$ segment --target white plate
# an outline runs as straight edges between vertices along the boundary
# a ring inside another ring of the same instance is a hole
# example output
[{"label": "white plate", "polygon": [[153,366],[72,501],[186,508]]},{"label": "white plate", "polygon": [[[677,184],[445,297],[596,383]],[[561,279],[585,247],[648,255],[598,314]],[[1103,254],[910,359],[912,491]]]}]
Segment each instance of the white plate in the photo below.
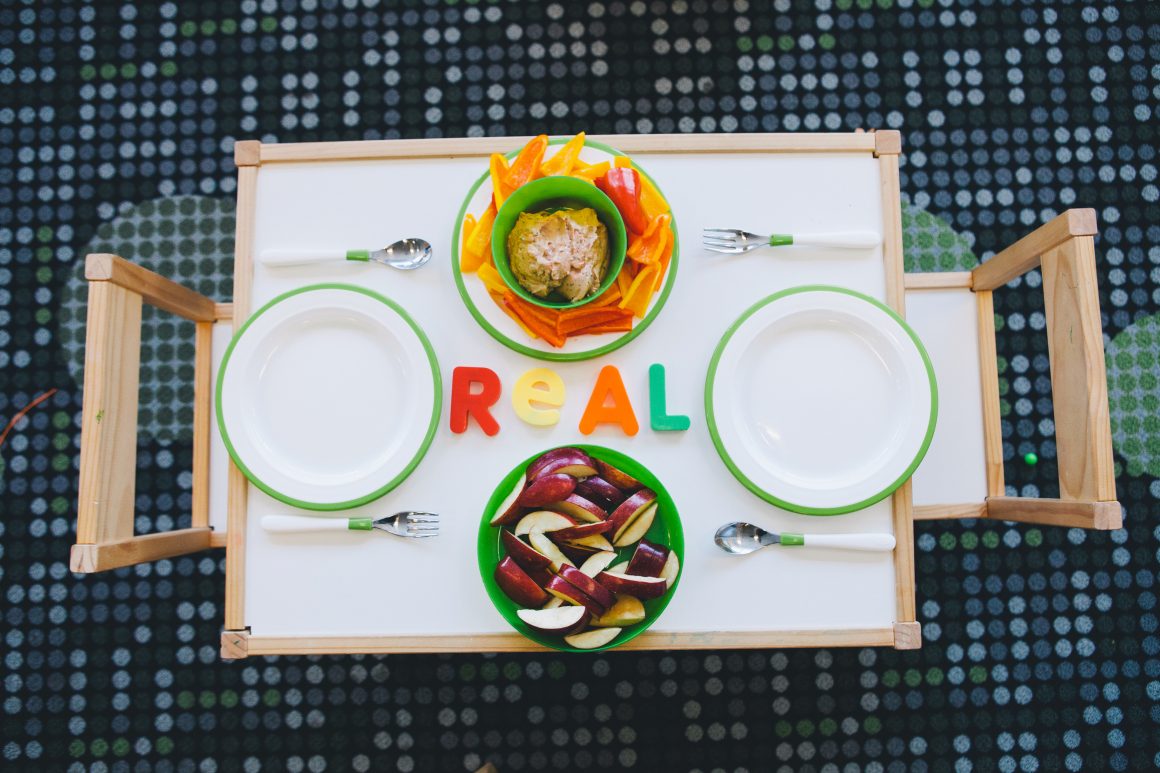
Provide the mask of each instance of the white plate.
[{"label": "white plate", "polygon": [[872,298],[838,287],[806,286],[780,292],[754,304],[729,330],[716,348],[706,383],[706,408],[712,438],[723,460],[740,481],[767,501],[795,512],[828,516],[860,509],[887,497],[913,473],[931,443],[937,412],[937,389],[932,365],[918,337],[896,314]]},{"label": "white plate", "polygon": [[312,285],[277,297],[250,318],[231,343],[223,359],[217,387],[217,412],[220,431],[231,456],[250,481],[268,494],[291,505],[316,510],[346,509],[374,500],[402,482],[421,459],[433,436],[441,404],[441,381],[434,354],[423,332],[397,304],[371,291],[348,285]]},{"label": "white plate", "polygon": [[[675,216],[672,224],[674,243],[672,258],[661,290],[653,295],[644,318],[635,321],[632,330],[622,333],[611,333],[570,337],[559,349],[540,339],[533,339],[492,300],[486,288],[476,274],[464,274],[459,270],[462,223],[467,212],[478,215],[487,209],[494,193],[489,173],[486,169],[468,193],[459,213],[452,239],[452,270],[456,284],[464,303],[477,322],[495,339],[512,350],[540,359],[554,361],[577,361],[602,356],[623,346],[638,336],[650,325],[666,302],[677,273],[680,249]],[[587,139],[580,156],[583,161],[594,164],[613,160],[625,154],[601,143]],[[560,149],[567,138],[554,138],[550,142],[544,158],[549,159]],[[518,154],[518,150],[508,154],[509,159]],[[662,195],[664,191],[653,181]]]}]

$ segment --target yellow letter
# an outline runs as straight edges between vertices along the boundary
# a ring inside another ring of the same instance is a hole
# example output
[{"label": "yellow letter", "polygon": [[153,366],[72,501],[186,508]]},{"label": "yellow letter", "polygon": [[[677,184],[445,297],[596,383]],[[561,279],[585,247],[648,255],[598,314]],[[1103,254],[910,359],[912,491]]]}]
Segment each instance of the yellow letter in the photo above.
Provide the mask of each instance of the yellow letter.
[{"label": "yellow letter", "polygon": [[[528,424],[535,426],[550,426],[558,423],[560,416],[559,407],[565,403],[565,385],[559,375],[550,369],[541,367],[529,370],[518,379],[512,390],[512,403],[517,416]],[[538,405],[549,406],[545,408]]]}]

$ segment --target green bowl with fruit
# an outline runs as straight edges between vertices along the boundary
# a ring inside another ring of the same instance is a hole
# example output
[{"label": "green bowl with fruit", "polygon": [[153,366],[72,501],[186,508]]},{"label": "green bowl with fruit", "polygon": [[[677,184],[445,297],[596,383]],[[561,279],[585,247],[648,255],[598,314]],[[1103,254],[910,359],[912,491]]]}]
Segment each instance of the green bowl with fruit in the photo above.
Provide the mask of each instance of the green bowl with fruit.
[{"label": "green bowl with fruit", "polygon": [[[626,227],[622,216],[612,200],[591,182],[579,178],[564,176],[549,176],[526,183],[510,194],[499,208],[492,227],[491,246],[493,261],[497,270],[504,282],[515,294],[533,304],[551,309],[567,309],[581,306],[597,298],[613,284],[624,265],[628,243]],[[592,209],[606,230],[608,241],[608,263],[605,275],[597,289],[583,298],[573,301],[555,292],[545,298],[533,294],[522,286],[512,271],[508,249],[508,236],[515,226],[520,214],[580,209]]]},{"label": "green bowl with fruit", "polygon": [[645,466],[621,453],[595,444],[558,447],[529,457],[500,480],[483,513],[477,539],[478,564],[483,584],[494,606],[513,628],[542,646],[566,652],[602,651],[626,643],[648,629],[663,611],[676,591],[684,558],[684,536],[679,514],[669,492]]}]

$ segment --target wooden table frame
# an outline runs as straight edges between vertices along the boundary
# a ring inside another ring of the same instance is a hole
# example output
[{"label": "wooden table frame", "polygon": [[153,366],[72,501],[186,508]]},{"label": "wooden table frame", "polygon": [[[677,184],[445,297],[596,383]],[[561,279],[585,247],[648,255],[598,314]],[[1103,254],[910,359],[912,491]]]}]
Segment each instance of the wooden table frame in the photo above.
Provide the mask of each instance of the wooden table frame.
[{"label": "wooden table frame", "polygon": [[[889,646],[907,650],[922,646],[915,599],[913,519],[976,517],[1103,529],[1119,527],[1094,258],[1095,219],[1093,210],[1070,210],[968,273],[904,275],[899,178],[900,135],[897,131],[839,134],[637,135],[592,138],[631,152],[703,152],[867,153],[880,165],[887,303],[904,316],[906,292],[930,288],[960,288],[977,294],[984,403],[988,497],[981,503],[913,507],[909,480],[892,495],[895,550],[896,623],[884,628],[762,632],[644,633],[620,649],[704,649],[825,646]],[[208,527],[210,337],[214,321],[232,320],[236,331],[250,314],[253,265],[252,246],[258,172],[262,165],[290,162],[408,158],[483,157],[521,147],[528,138],[473,138],[288,144],[236,143],[237,219],[233,304],[220,304],[113,255],[90,255],[85,268],[90,290],[81,449],[81,476],[77,542],[71,555],[74,572],[94,572],[224,545],[226,549],[226,596],[221,651],[224,658],[285,654],[536,651],[543,648],[515,632],[467,636],[311,637],[252,636],[244,624],[245,535],[248,481],[231,462],[228,480],[227,528],[224,539]],[[196,322],[193,527],[164,534],[132,536],[141,304],[143,300]],[[1041,264],[1043,268],[1059,454],[1060,500],[1005,497],[991,290]]]}]

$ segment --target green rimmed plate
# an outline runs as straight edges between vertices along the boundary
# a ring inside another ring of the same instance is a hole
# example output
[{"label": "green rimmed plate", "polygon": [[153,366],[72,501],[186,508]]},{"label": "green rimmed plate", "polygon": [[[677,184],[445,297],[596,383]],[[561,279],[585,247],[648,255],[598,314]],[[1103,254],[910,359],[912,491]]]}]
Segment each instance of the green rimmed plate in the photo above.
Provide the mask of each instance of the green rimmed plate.
[{"label": "green rimmed plate", "polygon": [[809,515],[834,515],[862,509],[888,496],[913,473],[929,448],[938,414],[937,386],[931,362],[918,336],[897,314],[876,299],[841,287],[802,286],[776,293],[752,305],[726,332],[713,354],[706,380],[705,407],[710,434],[719,454],[736,478],[757,495],[778,507]]},{"label": "green rimmed plate", "polygon": [[[561,638],[536,632],[520,620],[516,613],[521,607],[513,601],[499,588],[494,579],[495,567],[506,554],[501,542],[500,528],[491,526],[490,519],[532,461],[551,449],[532,455],[513,468],[499,483],[490,498],[481,517],[477,541],[478,566],[483,584],[495,608],[513,628],[540,645],[565,652],[595,652],[616,647],[634,638],[649,628],[662,613],[677,590],[684,572],[684,538],[679,513],[671,496],[656,476],[643,465],[622,453],[605,447],[592,445],[574,445],[591,456],[614,466],[635,478],[656,493],[658,506],[656,518],[644,538],[667,547],[676,553],[682,567],[677,579],[662,597],[643,602],[647,614],[642,622],[627,628],[605,647],[583,650],[568,646]],[[635,545],[618,550],[618,561],[630,559]]]},{"label": "green rimmed plate", "polygon": [[[468,212],[478,215],[486,209],[492,193],[489,171],[485,171],[469,190],[456,219],[452,240],[451,270],[458,291],[470,314],[488,334],[510,349],[535,358],[550,361],[581,361],[601,356],[622,347],[643,333],[661,311],[670,294],[678,272],[680,246],[675,215],[670,225],[674,241],[672,258],[663,286],[654,296],[644,318],[637,321],[630,332],[579,336],[569,339],[562,348],[556,348],[541,340],[531,338],[493,302],[482,282],[473,274],[464,274],[459,270],[463,220]],[[627,155],[603,143],[586,140],[581,159],[588,163],[597,163]],[[565,143],[568,138],[555,138],[549,141],[549,151]],[[656,185],[656,181],[637,165],[638,171]],[[517,150],[508,154],[509,159],[517,156]]]},{"label": "green rimmed plate", "polygon": [[419,463],[434,436],[442,401],[441,377],[435,355],[424,333],[397,303],[372,291],[346,284],[319,284],[300,288],[276,297],[249,318],[230,343],[221,363],[216,390],[216,410],[220,433],[231,457],[255,487],[288,504],[312,510],[342,510],[371,502],[400,484]]}]

